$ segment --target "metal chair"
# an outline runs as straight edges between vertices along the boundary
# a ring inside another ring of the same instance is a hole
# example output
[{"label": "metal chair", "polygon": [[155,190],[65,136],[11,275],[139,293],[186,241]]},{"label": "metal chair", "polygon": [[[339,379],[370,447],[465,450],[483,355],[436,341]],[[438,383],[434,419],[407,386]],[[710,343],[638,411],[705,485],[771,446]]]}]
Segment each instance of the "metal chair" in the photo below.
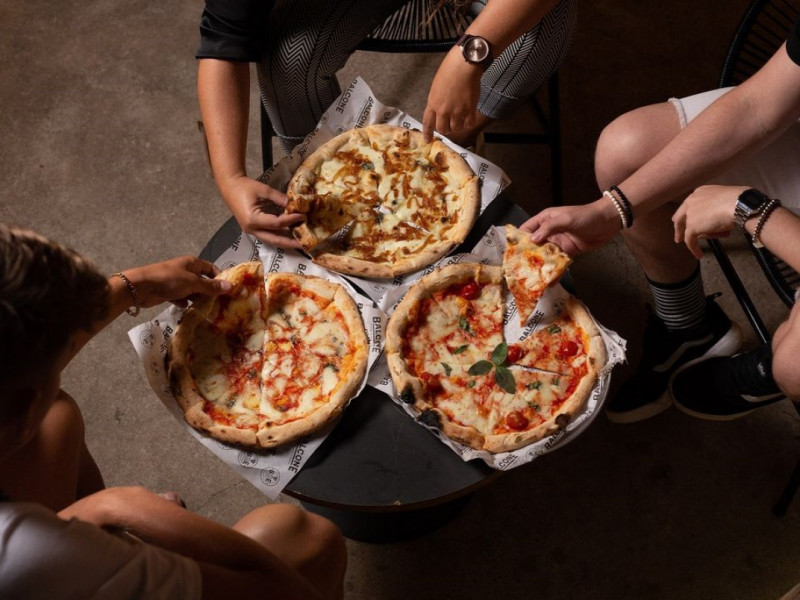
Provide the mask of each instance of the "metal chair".
[{"label": "metal chair", "polygon": [[[425,53],[448,52],[473,20],[474,16],[445,2],[430,16],[431,7],[436,4],[435,0],[410,0],[389,17],[357,46],[356,50],[387,53]],[[542,131],[538,133],[513,133],[485,132],[484,137],[486,143],[544,144],[550,146],[552,187],[552,203],[557,206],[562,200],[562,142],[560,126],[559,94],[557,73],[553,73],[546,83],[547,111],[535,94],[530,101],[537,121]],[[272,166],[272,139],[274,132],[262,102],[261,107],[261,136],[263,165],[265,170]]]},{"label": "metal chair", "polygon": [[[719,83],[721,88],[740,84],[756,72],[775,52],[782,45],[800,15],[800,0],[754,0],[746,11],[729,46],[724,62]],[[800,275],[766,249],[753,246],[750,236],[746,234],[747,242],[763,272],[781,301],[790,309],[794,304],[795,291],[800,285]],[[722,271],[756,334],[763,343],[768,343],[772,338],[720,241],[712,239],[708,242]],[[796,466],[779,499],[773,508],[773,513],[783,517],[800,486],[800,460]],[[800,407],[795,403],[795,407],[800,414]]]}]

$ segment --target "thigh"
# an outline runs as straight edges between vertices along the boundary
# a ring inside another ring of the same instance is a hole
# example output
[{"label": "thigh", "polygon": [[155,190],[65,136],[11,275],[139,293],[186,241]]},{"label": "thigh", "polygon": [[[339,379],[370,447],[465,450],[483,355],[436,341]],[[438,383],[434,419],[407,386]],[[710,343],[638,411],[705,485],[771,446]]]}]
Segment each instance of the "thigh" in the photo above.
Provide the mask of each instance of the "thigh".
[{"label": "thigh", "polygon": [[[784,204],[796,212],[800,212],[800,169],[798,165],[800,158],[800,122],[796,122],[782,134],[765,147],[739,160],[724,173],[708,182],[723,185],[745,185],[755,187],[772,197],[780,198]],[[731,88],[723,88],[680,99],[670,99],[677,110],[683,126],[690,122],[708,106]]]}]

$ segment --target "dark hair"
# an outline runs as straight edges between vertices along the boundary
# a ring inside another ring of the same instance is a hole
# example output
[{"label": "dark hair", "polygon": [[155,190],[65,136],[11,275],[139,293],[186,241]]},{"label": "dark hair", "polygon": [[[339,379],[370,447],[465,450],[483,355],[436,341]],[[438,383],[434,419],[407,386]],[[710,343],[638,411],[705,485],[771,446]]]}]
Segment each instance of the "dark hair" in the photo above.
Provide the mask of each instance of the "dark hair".
[{"label": "dark hair", "polygon": [[8,382],[14,377],[53,361],[66,348],[70,337],[80,329],[89,330],[93,323],[106,317],[110,304],[110,291],[106,278],[88,261],[75,252],[28,230],[13,228],[0,223],[0,384]]}]

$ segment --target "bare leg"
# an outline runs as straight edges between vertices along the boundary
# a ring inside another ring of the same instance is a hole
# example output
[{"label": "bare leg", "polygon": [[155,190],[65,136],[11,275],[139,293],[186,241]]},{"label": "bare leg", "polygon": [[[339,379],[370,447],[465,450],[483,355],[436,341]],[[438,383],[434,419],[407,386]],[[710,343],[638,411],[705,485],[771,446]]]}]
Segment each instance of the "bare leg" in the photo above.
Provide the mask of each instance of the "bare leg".
[{"label": "bare leg", "polygon": [[[640,108],[624,114],[606,127],[599,138],[595,158],[595,170],[599,188],[604,190],[623,181],[654,156],[680,132],[680,124],[674,107],[667,102]],[[649,279],[662,283],[674,283],[686,280],[696,270],[697,262],[685,246],[674,242],[671,218],[682,198],[676,198],[676,204],[668,203],[644,216],[634,214],[634,226],[623,233],[624,240]]]},{"label": "bare leg", "polygon": [[795,400],[800,400],[800,373],[797,368],[797,357],[800,352],[800,305],[796,304],[791,311],[789,319],[780,325],[773,336],[772,347],[773,353],[772,372],[773,378],[779,387],[786,395]]},{"label": "bare leg", "polygon": [[62,390],[45,416],[34,438],[26,445],[7,457],[0,466],[0,480],[4,493],[14,500],[38,502],[55,511],[61,510],[78,499],[104,488],[103,479],[85,443],[84,434],[84,424],[80,410],[74,400]]},{"label": "bare leg", "polygon": [[287,504],[270,504],[250,512],[232,527],[236,530],[259,542],[287,564],[294,568],[318,589],[329,599],[341,599],[343,595],[343,581],[346,568],[347,556],[344,540],[338,528],[325,518],[306,511],[296,506]]}]

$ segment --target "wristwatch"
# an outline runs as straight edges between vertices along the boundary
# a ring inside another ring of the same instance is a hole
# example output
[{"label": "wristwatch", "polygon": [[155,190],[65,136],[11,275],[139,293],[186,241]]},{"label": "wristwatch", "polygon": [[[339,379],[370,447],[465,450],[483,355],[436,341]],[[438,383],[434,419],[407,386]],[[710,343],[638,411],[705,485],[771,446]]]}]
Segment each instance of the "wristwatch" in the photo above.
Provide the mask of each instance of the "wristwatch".
[{"label": "wristwatch", "polygon": [[757,189],[751,188],[742,192],[738,198],[734,213],[734,223],[739,227],[744,229],[746,221],[761,214],[766,206],[770,202],[770,198]]},{"label": "wristwatch", "polygon": [[484,71],[490,66],[494,59],[489,41],[482,37],[465,33],[457,40],[456,45],[461,47],[463,57],[469,63],[479,65]]}]

